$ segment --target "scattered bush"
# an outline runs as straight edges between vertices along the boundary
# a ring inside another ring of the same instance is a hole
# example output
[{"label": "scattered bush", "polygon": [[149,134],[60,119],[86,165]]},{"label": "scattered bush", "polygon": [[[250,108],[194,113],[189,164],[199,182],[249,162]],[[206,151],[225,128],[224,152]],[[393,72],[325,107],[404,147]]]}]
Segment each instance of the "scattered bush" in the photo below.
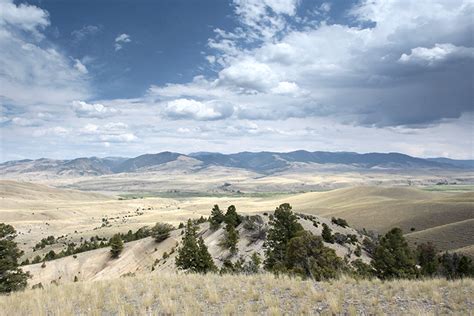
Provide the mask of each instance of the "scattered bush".
[{"label": "scattered bush", "polygon": [[174,228],[173,226],[167,223],[156,223],[154,227],[151,230],[151,235],[155,240],[157,242],[161,242],[168,238],[170,234],[170,232],[175,229]]},{"label": "scattered bush", "polygon": [[331,222],[344,228],[349,226],[346,220],[342,219],[343,218],[338,218],[332,217],[331,220]]},{"label": "scattered bush", "polygon": [[323,226],[322,235],[323,240],[328,243],[333,243],[335,242],[334,237],[332,234],[332,231],[327,224],[323,223],[322,226]]}]

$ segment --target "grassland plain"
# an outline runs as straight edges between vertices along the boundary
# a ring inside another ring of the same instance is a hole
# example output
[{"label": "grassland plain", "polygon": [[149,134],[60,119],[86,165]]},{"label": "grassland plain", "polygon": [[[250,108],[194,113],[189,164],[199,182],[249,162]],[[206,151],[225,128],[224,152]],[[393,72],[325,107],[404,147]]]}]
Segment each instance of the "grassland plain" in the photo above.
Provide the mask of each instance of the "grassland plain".
[{"label": "grassland plain", "polygon": [[5,316],[16,315],[193,315],[201,314],[212,315],[284,315],[320,314],[327,315],[376,315],[380,314],[403,315],[440,315],[444,314],[471,315],[474,307],[474,280],[470,279],[451,281],[442,279],[381,281],[377,280],[357,280],[345,277],[327,282],[318,282],[268,274],[246,275],[234,275],[160,274],[152,276],[133,276],[104,281],[68,283],[57,286],[49,285],[42,289],[27,290],[0,297],[0,309]]}]

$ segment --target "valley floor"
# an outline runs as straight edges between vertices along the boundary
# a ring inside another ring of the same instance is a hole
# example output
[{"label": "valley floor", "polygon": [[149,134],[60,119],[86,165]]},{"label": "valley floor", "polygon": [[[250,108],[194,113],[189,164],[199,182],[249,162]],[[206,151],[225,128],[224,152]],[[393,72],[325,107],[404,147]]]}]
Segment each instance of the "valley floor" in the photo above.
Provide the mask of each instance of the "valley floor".
[{"label": "valley floor", "polygon": [[37,289],[14,293],[9,296],[0,296],[0,310],[3,315],[133,315],[182,314],[189,315],[204,314],[208,315],[255,314],[275,315],[286,314],[334,314],[357,315],[361,314],[424,315],[438,315],[442,314],[471,315],[474,310],[474,280],[470,279],[451,281],[436,279],[416,281],[400,280],[383,282],[378,280],[357,280],[345,278],[328,282],[316,282],[285,277],[276,277],[270,274],[250,275],[225,275],[165,274],[123,277],[115,280],[88,282],[67,283],[58,286],[50,284],[43,289]]}]

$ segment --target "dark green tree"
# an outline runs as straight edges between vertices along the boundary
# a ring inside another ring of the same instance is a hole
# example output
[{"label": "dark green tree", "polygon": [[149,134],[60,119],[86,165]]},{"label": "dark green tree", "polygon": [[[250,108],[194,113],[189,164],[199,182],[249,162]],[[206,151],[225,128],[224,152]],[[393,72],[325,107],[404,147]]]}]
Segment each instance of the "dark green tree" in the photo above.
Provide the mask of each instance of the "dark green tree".
[{"label": "dark green tree", "polygon": [[290,239],[296,236],[299,231],[303,230],[302,226],[298,222],[297,216],[292,212],[290,204],[285,203],[277,207],[269,223],[270,227],[268,231],[267,238],[265,245],[265,256],[266,256],[264,264],[266,269],[273,270],[278,266],[283,266],[286,256],[287,245]]},{"label": "dark green tree", "polygon": [[405,278],[414,278],[416,275],[415,258],[404,237],[400,228],[394,228],[381,237],[380,242],[376,249],[372,263],[376,271],[378,277],[382,279]]},{"label": "dark green tree", "polygon": [[113,258],[118,258],[124,248],[122,239],[121,238],[120,234],[116,234],[110,239],[109,244],[111,247],[111,251],[110,249]]},{"label": "dark green tree", "polygon": [[175,229],[174,228],[173,226],[167,223],[159,223],[159,222],[155,224],[155,225],[151,230],[151,235],[155,240],[157,242],[161,242],[168,238],[170,234],[170,232]]},{"label": "dark green tree", "polygon": [[418,263],[421,267],[421,273],[426,276],[433,276],[437,272],[438,268],[438,263],[437,252],[435,246],[430,242],[426,243],[423,243],[417,246],[416,254]]},{"label": "dark green tree", "polygon": [[233,225],[227,223],[226,228],[226,232],[224,236],[224,241],[223,239],[222,245],[226,248],[230,250],[231,254],[233,254],[237,253],[237,245],[239,238],[239,234],[238,232]]},{"label": "dark green tree", "polygon": [[199,253],[197,272],[201,273],[205,273],[213,271],[217,271],[217,267],[215,266],[214,262],[202,237],[199,237],[198,242]]},{"label": "dark green tree", "polygon": [[334,235],[332,235],[332,231],[327,224],[324,223],[322,224],[323,228],[322,233],[322,237],[324,241],[330,243],[334,243]]},{"label": "dark green tree", "polygon": [[215,204],[211,212],[211,215],[209,220],[210,222],[210,229],[214,231],[218,229],[223,221],[225,217],[223,212],[222,212],[217,204]]},{"label": "dark green tree", "polygon": [[230,205],[228,208],[224,217],[224,221],[227,225],[231,225],[235,227],[236,227],[242,222],[242,218],[237,214],[236,209],[234,205]]},{"label": "dark green tree", "polygon": [[333,249],[324,246],[322,238],[314,235],[308,231],[300,231],[297,236],[292,238],[288,243],[287,250],[287,255],[285,264],[288,271],[304,277],[309,277],[318,281],[319,281],[336,277],[343,265],[342,260],[338,257]]},{"label": "dark green tree", "polygon": [[194,223],[189,219],[186,226],[184,235],[182,239],[182,244],[178,251],[176,258],[176,265],[179,269],[199,273],[205,273],[214,269],[215,267],[214,263],[202,238],[200,238],[198,242],[196,227]]},{"label": "dark green tree", "polygon": [[19,267],[18,259],[22,256],[23,252],[18,248],[17,244],[14,240],[16,236],[16,232],[13,226],[2,223],[0,223],[0,293],[8,293],[23,289],[26,287],[29,274],[22,271]]}]

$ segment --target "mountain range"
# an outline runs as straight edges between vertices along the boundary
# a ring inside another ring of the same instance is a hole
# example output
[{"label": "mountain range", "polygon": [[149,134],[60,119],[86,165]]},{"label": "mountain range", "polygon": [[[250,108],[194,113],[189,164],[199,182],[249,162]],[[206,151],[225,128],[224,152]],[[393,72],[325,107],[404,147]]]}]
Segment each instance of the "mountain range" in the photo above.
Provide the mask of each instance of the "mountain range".
[{"label": "mountain range", "polygon": [[114,157],[99,158],[95,157],[60,160],[43,158],[34,160],[29,159],[4,162],[0,164],[0,176],[15,174],[42,173],[64,176],[95,176],[120,173],[135,173],[152,171],[157,168],[161,168],[171,163],[175,163],[171,168],[179,168],[180,164],[186,162],[198,168],[204,168],[214,166],[243,169],[254,172],[265,174],[270,174],[288,169],[296,165],[316,165],[368,170],[436,169],[474,170],[474,160],[457,160],[445,158],[419,158],[399,153],[368,153],[362,154],[351,152],[330,152],[318,151],[312,152],[299,150],[285,153],[275,152],[243,152],[231,154],[227,154],[208,152],[199,152],[186,155],[167,151],[154,154],[145,154],[134,158]]}]

